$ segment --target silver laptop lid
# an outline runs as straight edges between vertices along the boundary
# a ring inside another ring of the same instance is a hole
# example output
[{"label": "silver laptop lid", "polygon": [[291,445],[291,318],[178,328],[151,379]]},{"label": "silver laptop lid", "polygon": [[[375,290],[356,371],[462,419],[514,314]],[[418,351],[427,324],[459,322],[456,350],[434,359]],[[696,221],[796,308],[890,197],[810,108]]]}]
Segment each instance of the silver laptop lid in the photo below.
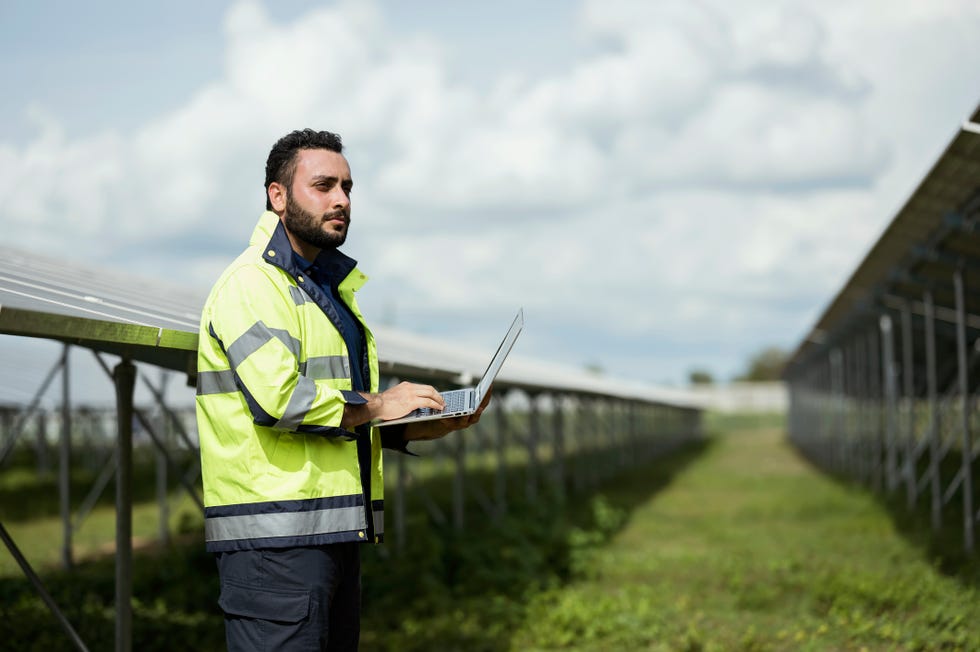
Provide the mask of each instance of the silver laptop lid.
[{"label": "silver laptop lid", "polygon": [[488,390],[496,377],[522,329],[524,324],[523,308],[520,308],[509,330],[499,346],[487,369],[476,388],[475,405],[479,405]]}]

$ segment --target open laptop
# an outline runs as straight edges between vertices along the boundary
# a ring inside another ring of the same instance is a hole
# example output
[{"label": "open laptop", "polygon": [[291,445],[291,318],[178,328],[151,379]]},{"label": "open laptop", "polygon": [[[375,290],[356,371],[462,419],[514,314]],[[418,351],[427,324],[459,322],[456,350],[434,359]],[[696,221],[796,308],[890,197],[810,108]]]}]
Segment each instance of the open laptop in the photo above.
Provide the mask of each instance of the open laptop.
[{"label": "open laptop", "polygon": [[477,409],[496,377],[522,329],[524,324],[523,307],[518,312],[507,333],[501,342],[487,369],[476,387],[448,391],[440,393],[445,402],[445,408],[441,411],[428,408],[420,408],[401,418],[375,422],[375,426],[386,426],[417,421],[458,417],[473,414]]}]

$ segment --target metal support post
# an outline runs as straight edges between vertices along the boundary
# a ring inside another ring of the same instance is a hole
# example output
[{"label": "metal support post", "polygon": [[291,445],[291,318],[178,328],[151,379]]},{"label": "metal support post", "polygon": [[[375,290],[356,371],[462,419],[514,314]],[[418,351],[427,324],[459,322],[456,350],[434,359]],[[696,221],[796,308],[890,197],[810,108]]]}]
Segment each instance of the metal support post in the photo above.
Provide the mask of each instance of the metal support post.
[{"label": "metal support post", "polygon": [[885,391],[885,481],[888,492],[892,492],[896,489],[898,480],[897,465],[896,435],[897,427],[897,381],[894,360],[894,342],[893,323],[890,315],[886,314],[881,316],[880,322],[883,366],[882,364],[883,383]]},{"label": "metal support post", "polygon": [[844,443],[844,474],[852,480],[858,476],[854,462],[856,458],[854,450],[854,440],[855,434],[854,423],[857,402],[856,391],[857,384],[854,377],[854,361],[857,357],[854,352],[854,342],[847,342],[840,348],[844,358],[843,366],[844,376],[841,386],[843,390],[844,412],[845,424],[844,428],[846,435]]},{"label": "metal support post", "polygon": [[397,553],[403,553],[407,542],[406,535],[406,475],[404,454],[396,454],[396,487],[394,499],[395,512],[394,517],[395,547]]},{"label": "metal support post", "polygon": [[835,403],[836,425],[832,430],[832,435],[836,441],[834,458],[835,462],[834,467],[838,474],[845,474],[847,462],[846,445],[845,411],[846,407],[844,393],[844,357],[841,348],[835,348],[829,353],[831,389],[831,393],[836,398]]},{"label": "metal support post", "polygon": [[599,485],[601,477],[601,461],[598,454],[598,445],[599,441],[598,432],[599,417],[598,410],[598,400],[590,397],[587,402],[587,410],[588,418],[586,422],[586,443],[585,450],[586,456],[583,460],[587,466],[587,488],[592,489]]},{"label": "metal support post", "polygon": [[832,389],[830,356],[825,359],[821,359],[816,370],[804,409],[800,415],[800,429],[807,433],[808,438],[823,450],[822,457],[823,465],[826,470],[833,471],[833,439],[829,429],[831,419]]},{"label": "metal support post", "polygon": [[64,344],[61,362],[62,385],[61,426],[59,466],[59,491],[60,513],[63,529],[62,552],[62,566],[67,569],[73,566],[70,491],[71,454],[71,410],[70,387],[70,345]]},{"label": "metal support post", "polygon": [[968,381],[968,368],[966,334],[966,315],[964,295],[964,282],[962,270],[958,269],[954,275],[957,321],[956,325],[958,372],[961,408],[961,443],[963,508],[964,544],[967,552],[972,552],[974,545],[974,529],[975,519],[973,505],[972,470],[973,447],[970,426],[970,395]]},{"label": "metal support post", "polygon": [[507,511],[506,443],[508,427],[508,421],[504,406],[505,396],[501,395],[495,402],[495,408],[497,424],[496,441],[496,451],[497,461],[495,479],[496,504],[499,516],[505,515]]},{"label": "metal support post", "polygon": [[637,436],[636,413],[637,405],[633,400],[628,403],[627,424],[627,440],[629,448],[628,453],[630,464],[635,467],[637,464],[637,455],[638,451],[637,440]]},{"label": "metal support post", "polygon": [[614,407],[611,401],[604,398],[596,399],[597,411],[596,427],[597,426],[596,446],[601,460],[600,471],[600,481],[603,482],[613,474],[615,461],[614,455],[615,423]]},{"label": "metal support post", "polygon": [[618,416],[615,440],[617,448],[617,465],[620,471],[627,467],[629,460],[628,444],[629,440],[629,430],[627,404],[625,400],[616,400],[615,411]]},{"label": "metal support post", "polygon": [[843,386],[844,390],[845,412],[848,418],[847,435],[847,448],[848,452],[846,456],[847,468],[846,473],[852,480],[859,476],[859,468],[857,464],[857,458],[855,445],[856,431],[855,420],[857,399],[857,385],[854,364],[857,357],[853,342],[848,342],[842,350],[844,357],[844,379]]},{"label": "metal support post", "polygon": [[911,311],[907,301],[902,309],[901,317],[903,348],[903,393],[906,400],[905,439],[903,467],[903,475],[906,486],[906,501],[909,509],[913,509],[915,505],[917,496],[917,478],[915,454],[916,446],[915,417],[916,411],[914,387],[914,340],[912,336],[911,317]]},{"label": "metal support post", "polygon": [[14,413],[12,408],[5,408],[0,405],[0,441],[3,441],[12,436],[13,432]]},{"label": "metal support post", "polygon": [[462,531],[465,526],[465,465],[466,461],[465,450],[465,440],[462,432],[456,432],[453,438],[454,467],[454,475],[452,488],[453,500],[453,523],[456,531]]},{"label": "metal support post", "polygon": [[529,504],[535,503],[537,499],[537,473],[538,469],[537,450],[537,439],[540,426],[538,400],[538,395],[529,395],[529,415],[527,438],[526,437],[527,452],[526,499]]},{"label": "metal support post", "polygon": [[585,473],[588,463],[587,457],[588,452],[585,440],[587,429],[586,417],[588,412],[584,397],[578,396],[576,400],[576,413],[574,421],[575,443],[573,471],[573,489],[575,493],[580,493],[587,485],[587,479]]},{"label": "metal support post", "polygon": [[39,474],[47,474],[51,469],[50,451],[48,444],[47,415],[43,410],[38,412],[36,424],[37,431],[36,435],[37,443],[37,468]]},{"label": "metal support post", "polygon": [[864,338],[859,335],[855,336],[857,352],[854,362],[856,367],[855,372],[854,397],[857,402],[857,426],[854,430],[857,434],[857,451],[858,479],[863,483],[868,483],[871,479],[870,468],[871,456],[869,452],[871,435],[869,434],[872,429],[869,418],[868,404],[871,398],[871,384],[868,380],[870,365],[868,361],[868,351]]},{"label": "metal support post", "polygon": [[[161,445],[156,454],[156,489],[159,517],[159,536],[162,543],[166,545],[170,542],[168,485],[168,470],[169,462],[166,449],[171,440],[171,427],[167,420],[166,415],[161,409],[160,413],[161,417],[160,421],[161,429],[160,435]],[[167,370],[160,370],[159,392],[162,399],[166,390]]]},{"label": "metal support post", "polygon": [[564,397],[556,393],[553,397],[554,460],[553,458],[555,494],[560,504],[565,499],[565,476],[564,465],[565,453],[564,430]]},{"label": "metal support post", "polygon": [[821,452],[818,460],[825,470],[833,471],[833,438],[828,427],[831,420],[831,367],[829,357],[822,359],[816,364],[806,396],[806,400],[801,409],[798,424],[810,445],[818,448]]},{"label": "metal support post", "polygon": [[930,456],[929,467],[931,498],[931,517],[932,527],[938,530],[941,526],[941,517],[942,495],[939,474],[939,448],[937,382],[935,342],[934,307],[931,291],[927,290],[924,296],[925,308],[927,376],[929,415],[929,427],[928,431]]},{"label": "metal support post", "polygon": [[114,376],[117,403],[118,459],[116,482],[116,542],[115,587],[116,607],[115,652],[130,652],[132,648],[132,477],[133,395],[136,373],[136,368],[130,360],[124,359],[115,367]]},{"label": "metal support post", "polygon": [[884,485],[883,470],[884,455],[883,446],[883,422],[882,377],[881,344],[878,340],[878,328],[872,328],[868,334],[869,367],[868,372],[869,386],[868,390],[869,430],[869,450],[871,466],[870,470],[872,486],[875,491],[881,491]]}]

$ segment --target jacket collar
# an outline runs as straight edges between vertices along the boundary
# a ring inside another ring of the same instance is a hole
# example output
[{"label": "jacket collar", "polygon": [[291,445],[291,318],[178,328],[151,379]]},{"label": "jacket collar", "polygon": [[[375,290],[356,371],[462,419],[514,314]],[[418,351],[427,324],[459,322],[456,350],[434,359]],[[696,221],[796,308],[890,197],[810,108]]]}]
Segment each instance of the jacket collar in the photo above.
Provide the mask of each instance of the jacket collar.
[{"label": "jacket collar", "polygon": [[[250,238],[250,246],[264,246],[262,257],[266,262],[282,269],[295,278],[302,274],[305,275],[306,270],[301,268],[294,257],[292,249],[284,227],[278,215],[271,211],[265,211],[260,218]],[[336,249],[331,252],[321,252],[314,262],[323,269],[332,269],[337,279],[343,279],[340,284],[341,288],[356,291],[367,281],[367,276],[356,269],[357,261]]]}]

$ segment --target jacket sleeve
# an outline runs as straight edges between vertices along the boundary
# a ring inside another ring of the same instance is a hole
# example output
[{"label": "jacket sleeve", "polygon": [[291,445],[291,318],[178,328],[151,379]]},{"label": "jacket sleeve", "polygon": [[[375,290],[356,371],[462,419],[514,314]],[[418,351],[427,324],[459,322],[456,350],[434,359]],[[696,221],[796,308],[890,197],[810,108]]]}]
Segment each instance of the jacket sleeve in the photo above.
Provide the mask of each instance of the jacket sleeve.
[{"label": "jacket sleeve", "polygon": [[272,276],[281,272],[273,268],[266,270],[252,264],[239,268],[227,276],[222,284],[215,288],[205,309],[205,322],[215,350],[216,365],[224,364],[243,394],[255,424],[288,431],[355,438],[355,433],[340,427],[346,403],[364,402],[357,393],[335,389],[302,374],[300,370],[303,348],[296,306],[287,289]]}]

